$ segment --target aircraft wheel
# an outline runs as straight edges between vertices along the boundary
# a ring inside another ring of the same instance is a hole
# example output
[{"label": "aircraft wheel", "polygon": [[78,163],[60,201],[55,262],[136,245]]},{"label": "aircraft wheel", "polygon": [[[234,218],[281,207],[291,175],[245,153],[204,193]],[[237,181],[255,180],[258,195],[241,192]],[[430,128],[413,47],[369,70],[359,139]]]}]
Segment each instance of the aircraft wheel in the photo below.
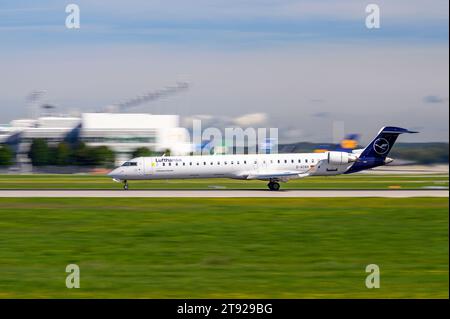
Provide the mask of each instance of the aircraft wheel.
[{"label": "aircraft wheel", "polygon": [[276,182],[274,182],[272,186],[272,190],[277,191],[280,189],[280,184]]},{"label": "aircraft wheel", "polygon": [[268,186],[271,191],[278,191],[280,188],[280,184],[276,182],[269,182]]},{"label": "aircraft wheel", "polygon": [[128,184],[126,180],[124,183],[123,189],[126,190],[128,190],[129,186],[128,188]]}]

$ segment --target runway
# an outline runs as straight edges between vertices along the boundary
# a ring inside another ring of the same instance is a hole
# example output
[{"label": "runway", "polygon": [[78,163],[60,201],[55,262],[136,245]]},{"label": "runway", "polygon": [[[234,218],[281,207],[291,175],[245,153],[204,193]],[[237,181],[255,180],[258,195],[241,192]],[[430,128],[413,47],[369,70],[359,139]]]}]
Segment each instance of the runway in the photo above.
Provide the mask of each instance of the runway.
[{"label": "runway", "polygon": [[23,198],[27,197],[38,198],[137,198],[187,198],[191,197],[198,198],[241,198],[245,197],[260,198],[298,198],[357,197],[374,197],[397,198],[420,197],[449,197],[449,190],[283,190],[276,192],[265,190],[130,190],[126,191],[120,190],[0,190],[0,198]]}]

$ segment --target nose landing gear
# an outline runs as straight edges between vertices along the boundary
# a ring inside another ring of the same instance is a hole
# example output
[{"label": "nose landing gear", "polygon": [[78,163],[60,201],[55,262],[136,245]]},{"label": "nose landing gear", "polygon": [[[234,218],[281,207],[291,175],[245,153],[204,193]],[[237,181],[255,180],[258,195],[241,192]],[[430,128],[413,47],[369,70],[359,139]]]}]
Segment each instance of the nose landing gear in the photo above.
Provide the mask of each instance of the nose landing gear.
[{"label": "nose landing gear", "polygon": [[267,186],[268,186],[271,191],[278,191],[280,188],[280,184],[278,182],[270,181]]},{"label": "nose landing gear", "polygon": [[124,182],[123,188],[124,190],[128,190],[129,186],[128,188],[128,183],[126,179]]}]

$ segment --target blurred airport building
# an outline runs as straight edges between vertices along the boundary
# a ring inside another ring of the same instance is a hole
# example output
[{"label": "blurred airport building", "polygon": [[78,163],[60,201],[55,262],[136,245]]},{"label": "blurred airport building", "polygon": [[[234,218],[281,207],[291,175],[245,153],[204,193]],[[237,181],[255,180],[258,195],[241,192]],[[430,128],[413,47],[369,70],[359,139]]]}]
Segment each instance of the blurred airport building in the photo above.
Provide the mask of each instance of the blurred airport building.
[{"label": "blurred airport building", "polygon": [[84,113],[79,117],[57,116],[46,116],[35,119],[25,119],[13,120],[10,124],[0,126],[0,144],[7,144],[17,152],[17,162],[22,165],[29,162],[27,156],[32,140],[39,138],[44,139],[50,144],[57,144],[64,141],[69,142],[81,141],[90,146],[106,146],[115,152],[117,165],[129,159],[131,155],[137,148],[144,147],[159,152],[169,150],[171,154],[180,155],[189,154],[192,150],[188,130],[179,126],[179,115],[164,115],[121,113]]},{"label": "blurred airport building", "polygon": [[73,144],[83,141],[87,146],[96,147],[105,146],[115,153],[115,160],[117,165],[131,158],[133,153],[138,149],[146,148],[152,151],[162,153],[167,151],[175,155],[186,155],[193,151],[188,129],[180,127],[180,119],[178,115],[157,115],[145,113],[131,113],[130,109],[134,107],[174,95],[189,89],[189,84],[185,82],[178,82],[174,85],[165,87],[161,89],[147,92],[143,94],[100,109],[91,113],[83,113],[78,116],[71,116],[56,113],[56,107],[45,102],[46,91],[33,91],[26,97],[29,118],[13,120],[8,124],[0,125],[0,145],[5,144],[9,146],[16,155],[15,161],[21,171],[30,163],[28,155],[33,140],[44,139],[49,146],[55,146],[62,142]]}]

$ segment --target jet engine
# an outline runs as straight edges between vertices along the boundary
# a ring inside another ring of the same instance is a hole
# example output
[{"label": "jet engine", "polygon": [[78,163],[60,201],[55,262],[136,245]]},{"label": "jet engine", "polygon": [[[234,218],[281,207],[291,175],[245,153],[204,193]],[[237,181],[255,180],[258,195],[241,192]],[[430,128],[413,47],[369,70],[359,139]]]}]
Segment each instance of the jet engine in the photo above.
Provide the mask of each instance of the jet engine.
[{"label": "jet engine", "polygon": [[341,165],[351,163],[356,161],[358,157],[354,154],[352,154],[345,152],[340,152],[330,151],[332,152],[328,152],[328,164],[335,165]]}]

